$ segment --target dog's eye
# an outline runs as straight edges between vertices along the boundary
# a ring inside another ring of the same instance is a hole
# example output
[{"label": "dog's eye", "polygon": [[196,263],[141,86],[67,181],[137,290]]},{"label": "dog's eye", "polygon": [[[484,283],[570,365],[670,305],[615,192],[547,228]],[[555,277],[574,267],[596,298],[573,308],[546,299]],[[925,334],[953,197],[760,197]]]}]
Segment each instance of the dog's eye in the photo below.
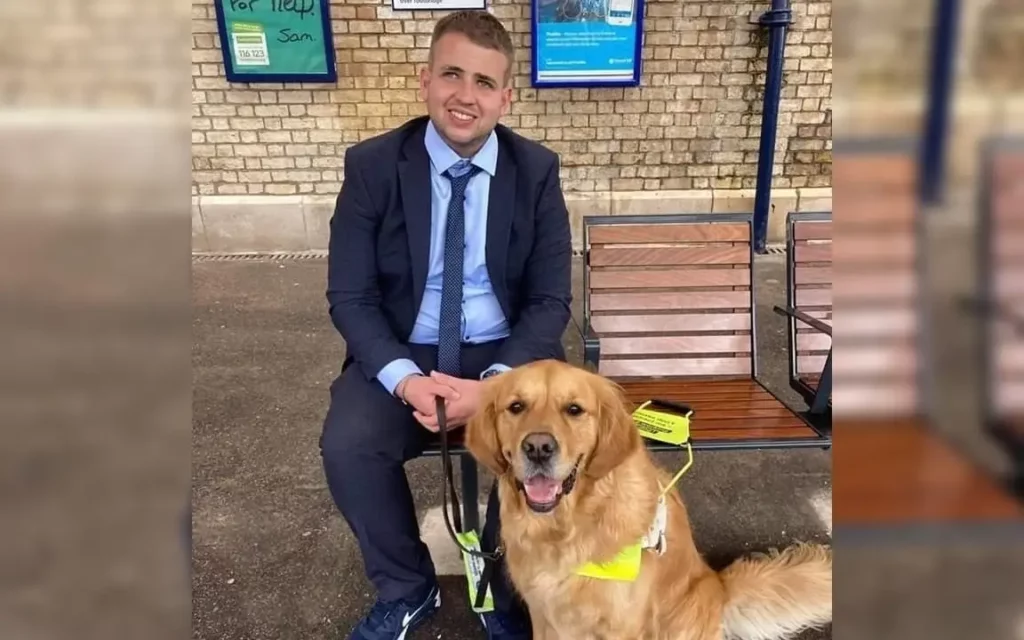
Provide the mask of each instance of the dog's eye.
[{"label": "dog's eye", "polygon": [[518,414],[522,412],[525,408],[525,406],[522,402],[518,401],[513,401],[508,407],[508,411],[513,414]]},{"label": "dog's eye", "polygon": [[575,403],[571,403],[565,409],[567,413],[571,416],[577,416],[581,415],[584,411],[582,407]]}]

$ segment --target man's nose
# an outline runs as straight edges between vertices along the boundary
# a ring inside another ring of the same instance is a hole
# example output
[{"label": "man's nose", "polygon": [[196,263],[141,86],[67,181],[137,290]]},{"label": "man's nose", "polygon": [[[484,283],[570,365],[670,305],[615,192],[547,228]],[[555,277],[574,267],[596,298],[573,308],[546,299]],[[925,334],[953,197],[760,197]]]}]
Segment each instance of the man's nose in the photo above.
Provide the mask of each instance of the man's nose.
[{"label": "man's nose", "polygon": [[559,447],[557,441],[551,434],[543,433],[532,433],[523,440],[521,447],[524,454],[529,461],[536,463],[541,463],[549,461],[558,451]]},{"label": "man's nose", "polygon": [[462,103],[470,103],[474,101],[474,94],[472,82],[461,82],[454,96],[456,100]]}]

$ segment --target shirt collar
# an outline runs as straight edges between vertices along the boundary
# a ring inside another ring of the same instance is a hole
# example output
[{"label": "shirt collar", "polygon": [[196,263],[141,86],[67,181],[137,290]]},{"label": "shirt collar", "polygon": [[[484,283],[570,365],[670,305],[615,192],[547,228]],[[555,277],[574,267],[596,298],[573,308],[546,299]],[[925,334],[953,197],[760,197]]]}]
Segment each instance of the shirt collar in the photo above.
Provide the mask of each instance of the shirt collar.
[{"label": "shirt collar", "polygon": [[[428,121],[425,137],[425,146],[435,171],[442,173],[457,164],[465,161],[441,138],[432,121]],[[495,176],[496,168],[498,143],[496,133],[492,130],[483,146],[470,160],[472,164],[487,172],[491,176]]]}]

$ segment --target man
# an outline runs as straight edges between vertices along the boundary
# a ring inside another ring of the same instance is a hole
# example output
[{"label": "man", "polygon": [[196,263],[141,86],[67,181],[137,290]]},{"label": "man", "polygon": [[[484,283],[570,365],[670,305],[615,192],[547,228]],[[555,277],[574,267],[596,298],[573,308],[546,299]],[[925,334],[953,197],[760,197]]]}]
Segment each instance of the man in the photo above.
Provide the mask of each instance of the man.
[{"label": "man", "polygon": [[[440,19],[434,31],[427,67],[421,72],[420,92],[429,116],[414,119],[395,130],[353,146],[346,153],[344,182],[331,223],[327,293],[332,321],[346,341],[348,352],[339,377],[334,381],[320,446],[330,493],[359,541],[367,575],[378,591],[378,601],[349,637],[353,640],[399,639],[441,605],[434,565],[420,538],[413,500],[403,464],[423,451],[424,444],[436,431],[435,398],[445,398],[449,423],[463,425],[478,407],[480,379],[538,359],[565,357],[559,340],[569,320],[571,296],[571,243],[568,215],[560,188],[557,155],[497,124],[510,107],[514,52],[511,38],[499,22],[487,12],[462,11]],[[500,564],[492,585],[496,611],[480,616],[489,639],[530,638],[527,612],[512,592]],[[497,540],[497,497],[492,491],[482,538],[483,549],[493,551]]]}]

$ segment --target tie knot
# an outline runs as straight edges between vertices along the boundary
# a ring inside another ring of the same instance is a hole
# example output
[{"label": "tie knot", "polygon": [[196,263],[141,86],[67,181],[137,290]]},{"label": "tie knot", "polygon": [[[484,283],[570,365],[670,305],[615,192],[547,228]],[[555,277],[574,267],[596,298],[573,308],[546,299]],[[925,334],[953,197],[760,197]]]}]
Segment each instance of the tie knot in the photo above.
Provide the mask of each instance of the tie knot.
[{"label": "tie knot", "polygon": [[471,177],[481,170],[480,168],[472,164],[467,161],[463,160],[449,168],[444,174],[457,188],[465,188]]}]

